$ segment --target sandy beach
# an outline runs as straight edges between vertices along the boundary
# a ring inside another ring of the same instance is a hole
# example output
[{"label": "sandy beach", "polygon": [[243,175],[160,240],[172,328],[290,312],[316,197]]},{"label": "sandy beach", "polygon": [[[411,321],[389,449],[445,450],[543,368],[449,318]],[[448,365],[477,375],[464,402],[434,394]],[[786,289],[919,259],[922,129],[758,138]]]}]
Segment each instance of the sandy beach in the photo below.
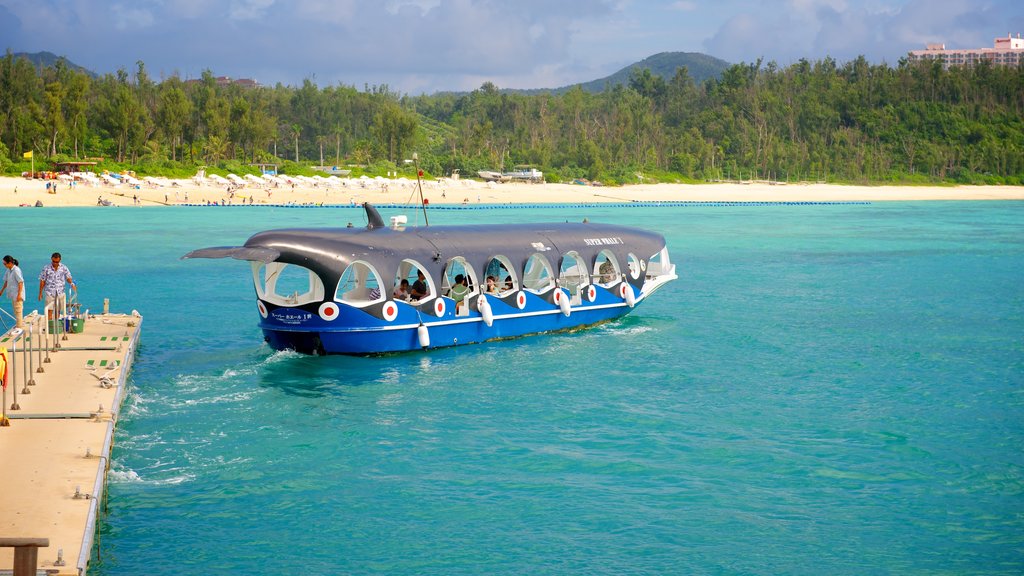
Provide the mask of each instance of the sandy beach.
[{"label": "sandy beach", "polygon": [[[1024,186],[854,186],[850,185],[746,183],[628,185],[619,187],[600,187],[565,184],[493,183],[466,179],[423,181],[423,196],[432,204],[582,203],[611,203],[641,201],[721,201],[726,202],[867,201],[984,200],[1024,200]],[[117,206],[146,206],[217,203],[270,205],[293,204],[348,204],[368,201],[377,204],[414,204],[418,195],[414,181],[369,179],[320,182],[305,181],[277,185],[248,182],[240,187],[195,180],[161,180],[137,185],[57,181],[56,192],[48,190],[46,181],[3,176],[0,180],[0,207],[34,206],[40,201],[44,207],[77,206],[96,206],[101,198]]]}]

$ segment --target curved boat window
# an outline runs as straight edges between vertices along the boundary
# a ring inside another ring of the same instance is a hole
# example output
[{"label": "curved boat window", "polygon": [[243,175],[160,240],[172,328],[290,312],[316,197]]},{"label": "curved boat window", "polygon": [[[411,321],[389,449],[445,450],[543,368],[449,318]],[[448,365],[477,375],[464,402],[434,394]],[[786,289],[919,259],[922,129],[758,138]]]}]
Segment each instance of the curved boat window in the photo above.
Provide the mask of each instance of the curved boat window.
[{"label": "curved boat window", "polygon": [[480,292],[479,287],[475,273],[464,257],[458,256],[448,261],[442,281],[441,293],[453,299],[456,303],[456,316],[467,316],[470,308],[463,302]]},{"label": "curved boat window", "polygon": [[435,297],[437,292],[434,286],[434,281],[426,271],[426,268],[414,260],[406,259],[401,262],[394,281],[392,297],[396,300],[404,300],[413,303],[425,302]]},{"label": "curved boat window", "polygon": [[568,290],[570,294],[572,304],[579,304],[581,301],[581,288],[585,287],[589,282],[589,276],[585,266],[582,262],[578,253],[574,251],[570,251],[562,256],[559,277],[559,286]]},{"label": "curved boat window", "polygon": [[515,268],[507,257],[502,255],[496,255],[490,259],[485,269],[485,284],[484,289],[486,293],[504,297],[511,293],[516,289],[517,283]]},{"label": "curved boat window", "polygon": [[650,258],[648,262],[647,271],[648,276],[655,276],[655,277],[668,272],[671,268],[671,263],[668,252],[667,246]]},{"label": "curved boat window", "polygon": [[276,262],[265,263],[253,262],[252,266],[254,282],[259,298],[280,306],[295,306],[323,300],[325,290],[321,279],[311,270],[299,265]]},{"label": "curved boat window", "polygon": [[371,265],[362,261],[356,261],[348,266],[340,279],[334,298],[335,300],[344,302],[357,307],[364,306],[385,300],[385,294],[382,289],[379,275]]},{"label": "curved boat window", "polygon": [[541,294],[547,291],[553,287],[554,281],[551,266],[547,259],[542,255],[538,253],[532,255],[528,260],[524,269],[523,288],[537,294]]},{"label": "curved boat window", "polygon": [[605,287],[609,287],[615,284],[620,278],[620,268],[614,255],[609,250],[602,250],[595,259],[594,274],[594,282]]},{"label": "curved boat window", "polygon": [[630,277],[636,280],[640,275],[642,266],[641,262],[635,254],[629,252],[628,257],[627,265]]}]

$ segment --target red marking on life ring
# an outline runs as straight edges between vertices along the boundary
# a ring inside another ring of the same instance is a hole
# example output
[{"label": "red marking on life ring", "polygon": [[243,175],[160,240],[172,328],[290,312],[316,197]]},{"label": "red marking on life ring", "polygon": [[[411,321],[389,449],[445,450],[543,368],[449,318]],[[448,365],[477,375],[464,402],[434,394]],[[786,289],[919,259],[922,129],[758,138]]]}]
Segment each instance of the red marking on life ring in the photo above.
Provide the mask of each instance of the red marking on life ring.
[{"label": "red marking on life ring", "polygon": [[555,304],[559,304],[561,300],[562,296],[562,292],[561,289],[556,289],[554,296],[554,302]]},{"label": "red marking on life ring", "polygon": [[524,292],[520,291],[517,295],[516,300],[517,307],[521,310],[525,308],[526,304],[526,297]]},{"label": "red marking on life ring", "polygon": [[268,317],[268,312],[263,303],[258,301],[257,306],[258,304],[258,310],[261,316],[261,317],[266,318]]},{"label": "red marking on life ring", "polygon": [[438,298],[435,303],[434,308],[436,316],[440,317],[444,315],[445,311],[445,303],[442,299]]},{"label": "red marking on life ring", "polygon": [[589,285],[587,289],[587,297],[588,301],[593,302],[596,300],[596,289],[593,285]]},{"label": "red marking on life ring", "polygon": [[385,320],[390,322],[396,319],[398,314],[398,307],[393,301],[389,301],[383,306],[382,310],[382,314]]},{"label": "red marking on life ring", "polygon": [[337,318],[339,314],[339,308],[334,302],[324,302],[319,309],[319,314],[322,319],[326,321],[331,321]]},{"label": "red marking on life ring", "polygon": [[627,284],[628,283],[624,282],[620,285],[620,296],[624,299],[626,298],[627,290]]}]

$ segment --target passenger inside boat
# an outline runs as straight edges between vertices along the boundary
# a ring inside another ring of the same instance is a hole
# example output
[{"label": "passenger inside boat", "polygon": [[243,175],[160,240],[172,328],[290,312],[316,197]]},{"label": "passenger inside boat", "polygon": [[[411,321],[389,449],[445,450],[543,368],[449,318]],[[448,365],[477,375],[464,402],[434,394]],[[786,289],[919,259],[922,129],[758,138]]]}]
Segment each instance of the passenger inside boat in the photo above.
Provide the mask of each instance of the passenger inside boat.
[{"label": "passenger inside boat", "polygon": [[429,295],[429,289],[427,285],[426,278],[422,270],[417,270],[417,280],[412,284],[412,288],[410,293],[413,300],[420,300]]},{"label": "passenger inside boat", "polygon": [[491,294],[497,295],[498,291],[497,282],[495,276],[489,274],[486,278],[486,285],[485,289],[486,293]]},{"label": "passenger inside boat", "polygon": [[596,259],[594,269],[593,282],[604,287],[609,288],[618,282],[620,278],[619,268],[614,257],[610,252],[605,250],[599,253]]},{"label": "passenger inside boat", "polygon": [[398,300],[407,301],[411,299],[411,288],[408,280],[403,278],[393,292],[393,299]]},{"label": "passenger inside boat", "polygon": [[455,276],[455,282],[449,291],[449,296],[456,302],[456,314],[458,315],[466,297],[470,290],[465,276],[459,274]]},{"label": "passenger inside boat", "polygon": [[[494,283],[497,296],[503,298],[509,295],[515,288],[515,282],[512,270],[514,268],[510,260],[506,256],[498,255],[490,259],[485,270],[485,275],[494,279]],[[495,293],[488,289],[488,293]]]}]

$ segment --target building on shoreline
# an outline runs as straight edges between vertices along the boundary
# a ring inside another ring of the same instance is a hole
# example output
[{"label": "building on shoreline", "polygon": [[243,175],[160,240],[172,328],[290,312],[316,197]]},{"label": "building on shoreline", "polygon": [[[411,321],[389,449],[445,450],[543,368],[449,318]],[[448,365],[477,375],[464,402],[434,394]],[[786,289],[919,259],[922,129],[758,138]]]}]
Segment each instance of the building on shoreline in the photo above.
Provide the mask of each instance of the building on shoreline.
[{"label": "building on shoreline", "polygon": [[1019,33],[1016,38],[1009,34],[1005,37],[994,38],[994,48],[958,49],[946,49],[945,44],[927,44],[926,49],[910,51],[908,57],[910,62],[937,60],[941,61],[946,69],[953,66],[971,66],[986,60],[994,65],[1009,66],[1017,66],[1024,63],[1024,42]]}]

